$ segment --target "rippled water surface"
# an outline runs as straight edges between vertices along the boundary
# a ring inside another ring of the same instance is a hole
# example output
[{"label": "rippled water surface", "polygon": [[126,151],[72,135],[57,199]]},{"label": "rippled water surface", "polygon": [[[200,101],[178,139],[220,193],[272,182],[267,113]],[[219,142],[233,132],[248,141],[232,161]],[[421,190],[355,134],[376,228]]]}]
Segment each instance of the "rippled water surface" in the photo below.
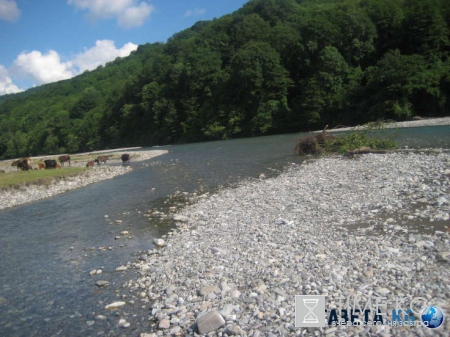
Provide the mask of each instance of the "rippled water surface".
[{"label": "rippled water surface", "polygon": [[[146,210],[164,207],[168,196],[178,192],[213,191],[220,185],[226,186],[263,173],[267,176],[276,174],[287,164],[301,162],[302,158],[292,154],[298,134],[285,135],[162,147],[157,149],[168,149],[170,153],[145,162],[132,162],[133,172],[51,198],[0,212],[0,336],[57,336],[138,335],[146,330],[146,309],[139,302],[122,313],[132,326],[126,330],[117,327],[119,318],[114,312],[104,310],[104,306],[119,299],[118,292],[124,282],[137,277],[134,271],[115,272],[115,268],[133,259],[136,252],[153,248],[151,239],[164,235],[171,227],[150,221],[142,215]],[[407,128],[398,130],[398,139],[401,146],[420,147],[441,147],[450,148],[450,127]],[[95,286],[97,279],[110,281],[110,286],[101,289]],[[131,238],[114,239],[124,230],[131,232]],[[92,269],[102,269],[102,274],[94,276],[88,275]],[[93,320],[96,315],[104,315],[106,320]]]}]

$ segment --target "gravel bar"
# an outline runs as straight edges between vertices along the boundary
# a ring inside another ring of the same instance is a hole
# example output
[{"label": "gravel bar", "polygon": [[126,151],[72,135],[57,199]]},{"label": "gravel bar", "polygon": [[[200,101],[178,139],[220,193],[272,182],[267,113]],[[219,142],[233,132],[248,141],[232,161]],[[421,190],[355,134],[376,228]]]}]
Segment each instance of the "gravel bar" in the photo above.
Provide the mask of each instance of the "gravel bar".
[{"label": "gravel bar", "polygon": [[[148,330],[142,337],[165,336],[271,336],[447,336],[450,329],[450,319],[446,318],[441,328],[376,326],[305,328],[295,328],[295,295],[325,295],[328,307],[336,307],[340,296],[359,295],[363,304],[371,297],[386,296],[388,303],[395,297],[421,297],[450,314],[450,234],[448,230],[450,207],[450,152],[446,150],[407,151],[403,150],[387,154],[364,154],[351,159],[338,156],[312,158],[301,164],[292,164],[276,178],[247,180],[237,187],[198,197],[197,202],[182,209],[173,218],[176,229],[154,243],[161,248],[141,252],[139,257],[126,267],[136,269],[139,277],[123,285],[123,300],[142,304],[142,315],[148,316]],[[126,317],[126,305],[117,312],[118,319]]]},{"label": "gravel bar", "polygon": [[[96,166],[77,175],[54,179],[53,182],[46,185],[40,184],[27,184],[27,185],[0,191],[0,210],[55,196],[59,194],[105,180],[111,179],[117,176],[130,172],[133,169],[129,166],[118,165],[112,166],[106,165]],[[167,153],[167,150],[152,150],[148,151],[137,151],[132,153],[132,162],[148,160]],[[72,167],[85,167],[86,161],[73,161]],[[121,160],[109,160],[108,163],[120,164]],[[114,151],[119,155],[123,152]]]}]

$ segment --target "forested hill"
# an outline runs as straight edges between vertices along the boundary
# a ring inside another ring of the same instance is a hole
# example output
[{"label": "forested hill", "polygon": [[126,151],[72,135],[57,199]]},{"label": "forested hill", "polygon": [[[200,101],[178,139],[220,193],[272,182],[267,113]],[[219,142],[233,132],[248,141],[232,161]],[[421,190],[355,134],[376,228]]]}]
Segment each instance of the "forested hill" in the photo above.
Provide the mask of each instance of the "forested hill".
[{"label": "forested hill", "polygon": [[165,43],[142,45],[129,56],[72,79],[35,88],[19,94],[0,97],[0,157],[9,158],[30,155],[85,151],[123,146],[139,146],[218,139],[300,131],[330,125],[349,125],[382,118],[401,120],[417,115],[424,116],[450,115],[450,2],[446,0],[250,0],[243,8],[229,15],[208,22],[199,22],[189,29],[176,34]]}]

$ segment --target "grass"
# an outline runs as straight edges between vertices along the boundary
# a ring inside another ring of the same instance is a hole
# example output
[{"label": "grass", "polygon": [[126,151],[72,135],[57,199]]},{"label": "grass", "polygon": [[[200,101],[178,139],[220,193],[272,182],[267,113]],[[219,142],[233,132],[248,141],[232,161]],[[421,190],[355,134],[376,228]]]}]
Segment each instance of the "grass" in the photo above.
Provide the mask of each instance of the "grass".
[{"label": "grass", "polygon": [[0,174],[0,189],[7,189],[12,187],[16,187],[35,183],[36,184],[47,184],[51,183],[54,178],[58,179],[63,177],[72,176],[86,170],[87,168],[71,167],[69,168],[55,169],[39,170],[23,171],[11,172],[3,174]]}]

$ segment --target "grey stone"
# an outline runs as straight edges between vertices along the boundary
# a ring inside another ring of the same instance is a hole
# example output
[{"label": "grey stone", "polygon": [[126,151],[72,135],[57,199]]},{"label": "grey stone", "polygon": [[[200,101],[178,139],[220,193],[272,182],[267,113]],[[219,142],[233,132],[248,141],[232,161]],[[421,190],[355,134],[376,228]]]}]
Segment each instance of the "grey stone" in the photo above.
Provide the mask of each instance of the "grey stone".
[{"label": "grey stone", "polygon": [[225,324],[225,321],[218,311],[211,311],[199,317],[196,322],[198,331],[201,334],[206,334],[219,328]]},{"label": "grey stone", "polygon": [[199,294],[201,296],[205,296],[212,292],[215,292],[217,289],[218,288],[217,285],[212,285],[214,286],[205,286],[200,289]]}]

